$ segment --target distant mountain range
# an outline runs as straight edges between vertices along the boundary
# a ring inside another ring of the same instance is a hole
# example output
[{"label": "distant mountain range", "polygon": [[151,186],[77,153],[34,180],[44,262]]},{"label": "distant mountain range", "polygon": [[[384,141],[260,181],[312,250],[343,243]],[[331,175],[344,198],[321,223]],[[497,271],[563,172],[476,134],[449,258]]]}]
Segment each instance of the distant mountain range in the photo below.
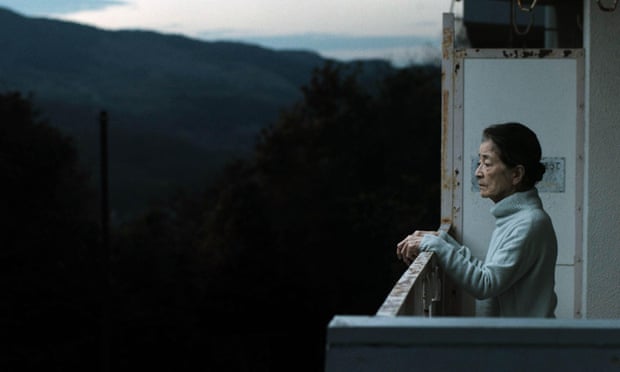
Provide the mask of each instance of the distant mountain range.
[{"label": "distant mountain range", "polygon": [[[201,187],[213,172],[234,156],[247,153],[261,128],[275,121],[280,111],[301,98],[300,87],[308,81],[314,68],[324,65],[325,59],[316,53],[304,51],[275,51],[248,44],[228,42],[204,42],[177,35],[168,35],[144,31],[106,31],[78,24],[47,19],[25,17],[0,7],[0,91],[19,91],[25,94],[32,93],[35,105],[49,122],[75,138],[85,164],[96,177],[98,164],[98,113],[105,109],[109,116],[111,201],[113,209],[122,215],[140,210],[149,198],[161,196],[177,187]],[[387,61],[360,61],[374,74],[384,74],[392,69]]]}]

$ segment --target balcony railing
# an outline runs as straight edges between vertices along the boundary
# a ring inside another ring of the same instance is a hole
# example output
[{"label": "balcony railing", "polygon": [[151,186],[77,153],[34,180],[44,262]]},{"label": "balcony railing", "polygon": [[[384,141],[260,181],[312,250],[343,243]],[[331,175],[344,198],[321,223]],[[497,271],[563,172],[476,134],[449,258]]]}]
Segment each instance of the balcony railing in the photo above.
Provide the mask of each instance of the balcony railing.
[{"label": "balcony railing", "polygon": [[[397,282],[377,312],[376,316],[403,316],[407,315],[431,317],[437,315],[455,314],[454,309],[447,309],[454,301],[449,301],[442,295],[451,284],[443,275],[438,265],[436,256],[430,252],[421,252]],[[451,226],[448,222],[440,226],[439,230],[449,234]]]},{"label": "balcony railing", "polygon": [[416,315],[432,317],[434,315],[438,315],[438,305],[441,299],[441,295],[442,289],[439,268],[437,264],[435,255],[430,252],[421,252],[415,260],[403,274],[391,291],[378,311],[375,315],[382,316]]}]

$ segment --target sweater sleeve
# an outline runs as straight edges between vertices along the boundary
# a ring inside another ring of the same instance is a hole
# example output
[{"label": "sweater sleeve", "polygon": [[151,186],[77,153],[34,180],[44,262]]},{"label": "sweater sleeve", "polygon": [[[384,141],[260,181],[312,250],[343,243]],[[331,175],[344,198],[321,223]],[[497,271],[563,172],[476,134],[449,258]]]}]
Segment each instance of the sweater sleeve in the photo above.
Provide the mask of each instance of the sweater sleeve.
[{"label": "sweater sleeve", "polygon": [[456,250],[456,252],[460,255],[467,261],[477,266],[481,266],[484,264],[474,256],[472,255],[471,251],[468,247],[464,246],[459,243],[450,235],[445,232],[441,231],[438,236],[451,246],[451,248]]},{"label": "sweater sleeve", "polygon": [[496,248],[492,258],[484,263],[472,256],[470,250],[463,246],[459,247],[454,239],[441,236],[425,235],[421,243],[421,250],[435,252],[439,262],[456,283],[478,299],[484,299],[499,295],[513,284],[519,277],[524,257],[524,240],[527,235],[522,229],[516,229],[511,235]]}]

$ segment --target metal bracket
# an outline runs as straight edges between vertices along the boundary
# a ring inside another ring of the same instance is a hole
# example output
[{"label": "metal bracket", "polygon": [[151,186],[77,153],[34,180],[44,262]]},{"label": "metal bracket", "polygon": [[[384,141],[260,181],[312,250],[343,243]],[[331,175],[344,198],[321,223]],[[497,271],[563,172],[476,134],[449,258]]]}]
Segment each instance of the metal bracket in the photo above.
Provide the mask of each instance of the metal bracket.
[{"label": "metal bracket", "polygon": [[533,11],[536,6],[537,0],[533,0],[529,7],[524,7],[521,0],[517,0],[517,3],[521,11],[528,12],[529,12]]},{"label": "metal bracket", "polygon": [[[515,33],[520,36],[523,36],[529,33],[534,23],[534,14],[532,11],[536,5],[537,0],[533,0],[533,1],[529,8],[522,6],[521,0],[517,0],[517,4],[520,9],[525,12],[529,14],[529,22],[527,26],[526,26],[524,30],[520,30],[517,24],[516,17],[516,12],[511,11],[512,15],[512,20],[511,18],[513,28]],[[514,1],[512,4],[514,5]]]},{"label": "metal bracket", "polygon": [[597,4],[600,10],[606,12],[612,12],[616,10],[618,4],[618,0],[614,0],[613,5],[608,7],[608,6],[603,5],[601,0],[597,0]]},{"label": "metal bracket", "polygon": [[439,267],[435,264],[431,272],[427,273],[423,279],[422,286],[422,299],[424,312],[428,317],[432,317],[437,314],[437,309],[435,308],[435,304],[441,301],[441,297],[442,285],[440,275]]}]

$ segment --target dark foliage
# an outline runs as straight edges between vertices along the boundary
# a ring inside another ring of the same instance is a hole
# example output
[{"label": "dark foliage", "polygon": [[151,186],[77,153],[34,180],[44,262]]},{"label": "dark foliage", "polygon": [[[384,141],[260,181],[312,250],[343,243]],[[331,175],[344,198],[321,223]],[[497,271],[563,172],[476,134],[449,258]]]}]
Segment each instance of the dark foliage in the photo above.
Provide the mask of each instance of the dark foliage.
[{"label": "dark foliage", "polygon": [[439,70],[429,67],[414,67],[397,72],[374,87],[361,87],[357,74],[329,64],[315,72],[311,81],[302,90],[304,99],[284,113],[273,126],[263,131],[252,158],[231,164],[204,196],[179,195],[155,208],[133,223],[125,226],[119,237],[116,280],[119,334],[119,369],[131,370],[150,362],[150,368],[179,366],[179,362],[220,370],[322,370],[326,326],[335,314],[374,314],[405,267],[393,255],[396,241],[414,228],[436,229],[439,219]]},{"label": "dark foliage", "polygon": [[1,358],[1,363],[21,365],[24,369],[39,368],[49,369],[49,363],[52,359],[59,370],[73,366],[92,367],[97,356],[99,307],[97,274],[98,266],[97,259],[98,235],[93,206],[94,199],[86,176],[78,167],[77,154],[72,142],[57,130],[38,120],[29,100],[16,93],[0,94],[0,184],[3,202],[0,211],[0,227],[1,281],[7,287],[2,305],[2,329],[7,331],[9,356]]},{"label": "dark foliage", "polygon": [[[230,42],[207,42],[181,36],[139,31],[108,31],[68,22],[24,17],[0,7],[0,90],[11,90],[36,93],[36,103],[45,113],[53,125],[72,135],[80,151],[82,163],[94,171],[98,165],[97,128],[94,124],[98,113],[103,109],[110,113],[110,190],[115,216],[123,221],[136,215],[146,207],[149,200],[166,195],[178,187],[199,190],[216,169],[221,169],[234,155],[249,153],[260,130],[265,124],[276,120],[281,109],[300,99],[299,86],[309,80],[313,68],[322,64],[324,59],[316,53],[301,51],[276,51],[249,44]],[[366,61],[372,78],[392,69],[386,61]]]},{"label": "dark foliage", "polygon": [[[315,71],[312,78],[302,90],[302,100],[282,113],[278,121],[263,131],[251,157],[231,163],[203,193],[180,192],[152,206],[139,217],[116,228],[113,240],[107,325],[110,370],[208,370],[221,371],[322,370],[327,324],[335,314],[374,314],[405,267],[394,258],[395,243],[414,228],[435,229],[439,220],[439,70],[429,67],[410,67],[373,84],[361,83],[359,72],[330,63]],[[15,218],[3,231],[2,248],[5,282],[11,284],[8,323],[21,332],[11,345],[9,361],[21,361],[27,367],[95,369],[100,361],[101,283],[95,278],[102,275],[97,257],[98,233],[92,217],[92,197],[76,164],[77,156],[70,140],[36,120],[29,101],[15,94],[1,97],[0,165],[11,203],[3,219]],[[47,336],[34,339],[35,330]]]}]

